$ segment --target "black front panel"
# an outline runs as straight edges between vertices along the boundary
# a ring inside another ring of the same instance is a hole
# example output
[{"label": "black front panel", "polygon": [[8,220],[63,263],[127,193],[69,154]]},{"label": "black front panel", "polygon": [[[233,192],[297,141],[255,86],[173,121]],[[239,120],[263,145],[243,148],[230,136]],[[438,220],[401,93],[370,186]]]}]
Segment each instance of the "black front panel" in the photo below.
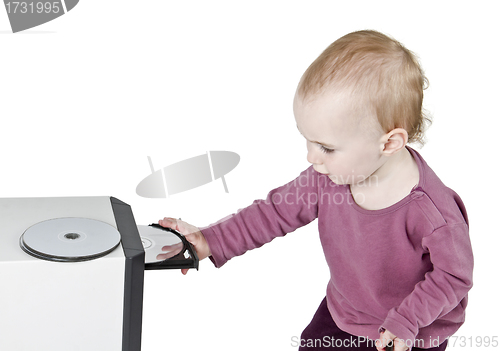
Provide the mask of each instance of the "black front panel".
[{"label": "black front panel", "polygon": [[143,302],[144,266],[145,254],[132,211],[129,205],[115,198],[111,197],[111,203],[117,226],[117,228],[121,235],[121,243],[126,257],[125,268],[124,302],[123,317],[123,338],[122,351],[141,351],[141,345],[142,314]]}]

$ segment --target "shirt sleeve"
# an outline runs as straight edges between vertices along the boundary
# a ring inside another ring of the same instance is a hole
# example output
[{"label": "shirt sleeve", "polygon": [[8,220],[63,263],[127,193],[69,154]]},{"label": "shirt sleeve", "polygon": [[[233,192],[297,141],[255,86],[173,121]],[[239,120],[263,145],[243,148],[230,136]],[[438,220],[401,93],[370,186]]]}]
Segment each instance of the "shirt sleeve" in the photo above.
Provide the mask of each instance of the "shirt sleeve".
[{"label": "shirt sleeve", "polygon": [[[406,341],[415,339],[420,329],[429,325],[437,319],[444,318],[456,323],[464,321],[453,320],[454,316],[453,310],[457,308],[462,312],[466,304],[466,296],[472,285],[473,255],[468,230],[468,226],[465,222],[451,225],[446,225],[437,229],[431,234],[422,240],[423,247],[429,252],[431,261],[433,265],[433,270],[427,273],[424,279],[416,285],[412,293],[405,298],[400,305],[390,310],[379,331],[388,330],[399,338]],[[462,317],[461,313],[455,314]]]},{"label": "shirt sleeve", "polygon": [[216,267],[220,267],[233,257],[241,255],[247,251],[261,246],[279,236],[283,236],[311,222],[317,217],[318,211],[317,207],[318,191],[318,174],[311,166],[300,174],[296,179],[270,192],[265,200],[256,200],[249,206],[201,230],[211,250],[210,258]]}]

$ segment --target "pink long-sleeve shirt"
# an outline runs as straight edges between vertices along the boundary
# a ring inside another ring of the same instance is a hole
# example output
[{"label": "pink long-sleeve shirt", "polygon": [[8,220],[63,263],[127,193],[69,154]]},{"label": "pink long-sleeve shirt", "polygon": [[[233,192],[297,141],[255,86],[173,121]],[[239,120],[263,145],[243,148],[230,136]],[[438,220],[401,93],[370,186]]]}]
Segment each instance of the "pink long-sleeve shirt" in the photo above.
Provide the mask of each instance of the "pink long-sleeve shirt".
[{"label": "pink long-sleeve shirt", "polygon": [[462,201],[454,191],[446,187],[416,151],[408,147],[418,166],[420,179],[418,184],[408,196],[391,206],[380,210],[366,210],[355,203],[348,185],[338,185],[310,167],[289,183],[270,192],[266,200],[259,200],[229,217],[202,230],[212,253],[211,259],[218,268],[232,258],[303,226],[318,218],[319,235],[330,272],[326,295],[329,310],[333,319],[341,329],[351,334],[375,340],[384,328],[390,331],[409,345],[425,348],[436,346],[454,333],[464,323],[467,294],[472,285],[473,255],[469,237],[467,215]]}]

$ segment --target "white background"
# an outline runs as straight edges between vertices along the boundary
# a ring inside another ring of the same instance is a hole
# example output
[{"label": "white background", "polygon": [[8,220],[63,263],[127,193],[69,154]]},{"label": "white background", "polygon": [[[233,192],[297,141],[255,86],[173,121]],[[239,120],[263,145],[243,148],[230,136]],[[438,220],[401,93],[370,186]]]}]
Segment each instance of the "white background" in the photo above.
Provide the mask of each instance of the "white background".
[{"label": "white background", "polygon": [[[335,39],[353,30],[376,29],[392,36],[418,54],[430,83],[423,102],[435,119],[427,135],[428,143],[419,151],[443,181],[461,195],[469,212],[470,233],[475,255],[475,284],[471,292],[466,322],[456,335],[475,338],[500,335],[498,293],[499,244],[496,136],[500,127],[498,107],[498,31],[495,1],[460,2],[335,1],[179,1],[82,0],[72,11],[56,20],[24,32],[12,34],[5,10],[0,10],[0,166],[1,172],[0,197],[113,195],[132,206],[138,224],[147,224],[165,216],[181,217],[194,225],[205,226],[263,197],[270,190],[291,180],[307,167],[305,142],[297,131],[292,112],[292,99],[298,80],[310,63]],[[144,300],[143,350],[293,350],[290,339],[301,334],[325,294],[328,272],[318,238],[316,222],[215,269],[209,261],[202,261],[199,272],[191,271],[184,277],[177,271],[146,272]],[[229,193],[225,193],[221,180],[165,199],[144,199],[135,194],[135,187],[150,171],[147,156],[151,156],[156,169],[201,154],[209,150],[231,150],[242,156],[239,166],[226,176]]]}]

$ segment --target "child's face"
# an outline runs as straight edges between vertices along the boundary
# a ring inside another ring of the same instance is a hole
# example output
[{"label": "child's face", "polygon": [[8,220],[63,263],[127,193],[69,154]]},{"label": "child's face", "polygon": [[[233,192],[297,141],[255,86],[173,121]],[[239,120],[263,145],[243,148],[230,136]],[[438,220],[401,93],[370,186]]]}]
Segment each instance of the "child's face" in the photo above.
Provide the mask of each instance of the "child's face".
[{"label": "child's face", "polygon": [[294,101],[294,113],[298,129],[306,139],[308,152],[307,158],[308,162],[312,163],[315,170],[323,174],[327,174],[332,181],[338,184],[359,184],[369,177],[379,168],[383,165],[386,159],[382,154],[383,144],[381,140],[384,133],[375,118],[362,112],[363,109],[354,109],[351,98],[327,92],[306,103],[302,98],[296,95]]}]

